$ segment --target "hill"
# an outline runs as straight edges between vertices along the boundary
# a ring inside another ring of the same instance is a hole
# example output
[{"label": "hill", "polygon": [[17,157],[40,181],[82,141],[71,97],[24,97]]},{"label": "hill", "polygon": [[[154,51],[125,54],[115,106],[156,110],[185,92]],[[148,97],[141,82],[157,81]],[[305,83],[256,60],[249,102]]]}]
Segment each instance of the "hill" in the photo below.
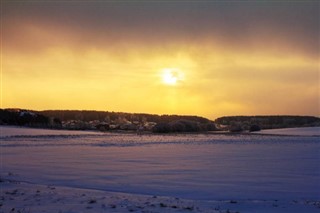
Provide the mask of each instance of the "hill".
[{"label": "hill", "polygon": [[218,118],[215,121],[216,124],[222,126],[226,126],[230,129],[241,131],[242,130],[250,130],[254,126],[258,127],[261,129],[271,129],[284,128],[301,127],[305,127],[320,126],[320,118],[312,116],[301,116],[281,115],[277,115],[275,116],[226,116]]},{"label": "hill", "polygon": [[87,122],[95,120],[104,121],[108,122],[115,121],[118,119],[124,119],[132,122],[134,121],[145,122],[145,121],[158,123],[163,122],[169,122],[181,119],[189,120],[201,123],[206,123],[211,121],[206,118],[198,116],[180,115],[162,115],[142,113],[133,113],[117,112],[86,110],[46,110],[44,111],[38,111],[43,115],[50,117],[54,117],[60,119],[61,121],[74,120],[81,120]]},{"label": "hill", "polygon": [[[213,122],[208,119],[198,116],[174,115],[161,115],[141,113],[134,113],[114,112],[104,111],[82,110],[50,110],[40,111],[21,109],[0,109],[0,124],[7,125],[12,125],[51,128],[58,128],[80,130],[93,130],[97,129],[102,131],[111,130],[136,130],[140,129],[152,131],[157,124],[161,125],[170,124],[170,128],[165,132],[186,131],[205,131],[213,129]],[[155,132],[160,128],[155,128]],[[176,128],[171,128],[173,126]]]},{"label": "hill", "polygon": [[198,116],[180,115],[161,115],[142,113],[111,112],[107,111],[81,110],[50,110],[40,111],[21,109],[0,109],[0,125],[13,125],[46,128],[84,130],[99,130],[103,131],[112,130],[139,130],[139,129],[162,133],[175,132],[196,132],[222,130],[228,130],[232,132],[249,131],[258,131],[261,129],[271,129],[297,127],[305,127],[320,126],[320,118],[311,116],[293,116],[287,115],[265,116],[226,116],[217,118],[214,122],[206,118]]}]

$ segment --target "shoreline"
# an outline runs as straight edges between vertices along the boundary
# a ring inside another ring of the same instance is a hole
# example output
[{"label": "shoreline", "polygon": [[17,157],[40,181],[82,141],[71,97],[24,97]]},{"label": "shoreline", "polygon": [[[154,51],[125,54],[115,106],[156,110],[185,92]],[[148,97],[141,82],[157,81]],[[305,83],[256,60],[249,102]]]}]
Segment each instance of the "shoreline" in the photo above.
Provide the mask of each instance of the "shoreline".
[{"label": "shoreline", "polygon": [[[2,125],[0,125],[0,137],[4,137],[2,135],[3,127],[12,129],[16,128],[17,129],[40,130],[45,130],[49,131],[58,132],[77,133],[73,135],[80,135],[84,134],[93,135],[118,134],[132,135],[149,136],[147,135],[173,136],[178,135],[176,136],[183,135],[232,135],[230,136],[239,135],[248,135],[271,136],[285,136],[287,137],[292,136],[305,137],[303,136],[314,137],[320,137],[320,126],[310,127],[299,127],[272,129],[264,129],[260,131],[255,131],[251,132],[249,131],[233,132],[221,130],[213,131],[186,132],[175,132],[161,133],[157,133],[150,131],[146,131],[139,133],[133,130],[113,130],[109,131],[89,130],[80,130],[60,129],[44,128],[40,128],[24,126]],[[290,130],[302,130],[306,128],[319,128],[319,133],[310,135],[289,134],[273,133],[274,132]]]}]

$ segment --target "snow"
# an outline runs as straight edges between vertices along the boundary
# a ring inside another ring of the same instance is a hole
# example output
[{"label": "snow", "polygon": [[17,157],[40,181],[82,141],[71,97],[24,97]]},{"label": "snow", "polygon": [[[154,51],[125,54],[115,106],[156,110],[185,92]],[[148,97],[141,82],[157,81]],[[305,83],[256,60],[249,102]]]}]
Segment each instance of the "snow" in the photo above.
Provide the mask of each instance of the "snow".
[{"label": "snow", "polygon": [[1,127],[1,182],[0,212],[9,212],[12,208],[33,212],[150,212],[229,212],[288,212],[319,212],[320,204],[320,150],[319,137],[309,136],[286,136],[253,134],[249,135],[184,134],[164,135],[106,134],[68,131],[54,133],[49,130],[13,128]]},{"label": "snow", "polygon": [[254,132],[256,133],[265,134],[282,135],[289,135],[294,136],[292,135],[299,136],[320,136],[320,127],[305,127],[301,128],[292,128],[276,129],[272,129],[262,130],[258,132]]},{"label": "snow", "polygon": [[4,126],[0,126],[0,137],[19,136],[37,136],[42,135],[40,136],[65,135],[100,135],[103,133],[91,131],[76,131],[62,130],[42,129],[38,129],[22,127]]}]

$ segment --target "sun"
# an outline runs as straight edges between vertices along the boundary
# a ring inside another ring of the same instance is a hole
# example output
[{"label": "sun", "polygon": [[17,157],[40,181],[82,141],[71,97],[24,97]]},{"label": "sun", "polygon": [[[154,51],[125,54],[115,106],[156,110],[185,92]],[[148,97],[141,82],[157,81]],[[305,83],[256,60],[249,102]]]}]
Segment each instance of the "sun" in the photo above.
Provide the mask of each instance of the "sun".
[{"label": "sun", "polygon": [[181,81],[184,79],[184,75],[182,71],[180,69],[176,68],[166,68],[162,69],[162,80],[164,84],[168,85],[172,85],[172,86],[176,85]]}]

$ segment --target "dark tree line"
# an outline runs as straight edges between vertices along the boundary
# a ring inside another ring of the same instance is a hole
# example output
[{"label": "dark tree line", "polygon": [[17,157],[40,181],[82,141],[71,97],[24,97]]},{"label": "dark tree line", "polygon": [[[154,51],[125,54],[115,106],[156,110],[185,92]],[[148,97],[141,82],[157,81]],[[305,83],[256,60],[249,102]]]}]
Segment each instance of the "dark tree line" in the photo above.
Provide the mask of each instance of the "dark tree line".
[{"label": "dark tree line", "polygon": [[13,125],[52,128],[62,128],[62,122],[75,121],[85,122],[96,121],[103,123],[116,123],[125,120],[130,122],[143,124],[147,122],[153,122],[157,124],[152,131],[157,132],[188,132],[211,131],[218,130],[216,126],[221,129],[225,129],[232,131],[241,131],[245,130],[254,131],[258,131],[262,129],[287,128],[292,127],[299,127],[320,126],[320,118],[311,116],[232,116],[228,116],[217,118],[214,122],[208,119],[202,117],[196,116],[170,115],[161,115],[141,113],[129,113],[104,111],[82,110],[55,110],[37,111],[18,109],[0,109],[0,124],[5,125]]},{"label": "dark tree line", "polygon": [[[124,120],[129,121],[138,125],[144,124],[147,122],[152,122],[158,124],[154,131],[155,132],[191,132],[202,131],[215,130],[215,125],[209,120],[205,118],[197,116],[164,115],[160,115],[141,113],[131,113],[85,110],[57,110],[35,111],[20,109],[0,109],[0,124],[9,125],[28,126],[50,128],[85,129],[92,129],[93,127],[87,123],[91,121],[97,121],[101,123],[94,127],[96,128],[102,125],[123,123]],[[78,126],[69,127],[62,124],[64,122],[76,122]]]},{"label": "dark tree line", "polygon": [[215,121],[216,124],[230,126],[241,126],[241,128],[245,130],[249,130],[252,125],[256,125],[263,129],[287,128],[294,127],[305,127],[320,126],[320,118],[311,116],[290,116],[286,115],[284,116],[279,115],[275,116],[228,116],[217,118]]},{"label": "dark tree line", "polygon": [[161,115],[141,113],[133,113],[115,112],[103,111],[71,110],[48,110],[38,112],[49,117],[56,117],[62,121],[75,120],[81,120],[86,122],[95,120],[104,121],[113,121],[119,118],[125,119],[129,121],[136,121],[143,122],[145,121],[159,123],[167,123],[181,119],[202,123],[207,123],[211,120],[201,117],[197,116],[192,116],[170,115]]},{"label": "dark tree line", "polygon": [[19,110],[13,109],[0,109],[0,124],[9,125],[25,126],[36,127],[53,127],[53,126],[57,127],[61,126],[61,123],[59,119],[52,119],[52,120],[48,117],[33,111],[22,110],[18,109]]},{"label": "dark tree line", "polygon": [[184,120],[177,120],[166,123],[159,123],[153,128],[153,132],[160,133],[183,132],[197,132],[210,131],[214,131],[218,130],[213,122],[201,123],[193,121],[182,119]]}]

